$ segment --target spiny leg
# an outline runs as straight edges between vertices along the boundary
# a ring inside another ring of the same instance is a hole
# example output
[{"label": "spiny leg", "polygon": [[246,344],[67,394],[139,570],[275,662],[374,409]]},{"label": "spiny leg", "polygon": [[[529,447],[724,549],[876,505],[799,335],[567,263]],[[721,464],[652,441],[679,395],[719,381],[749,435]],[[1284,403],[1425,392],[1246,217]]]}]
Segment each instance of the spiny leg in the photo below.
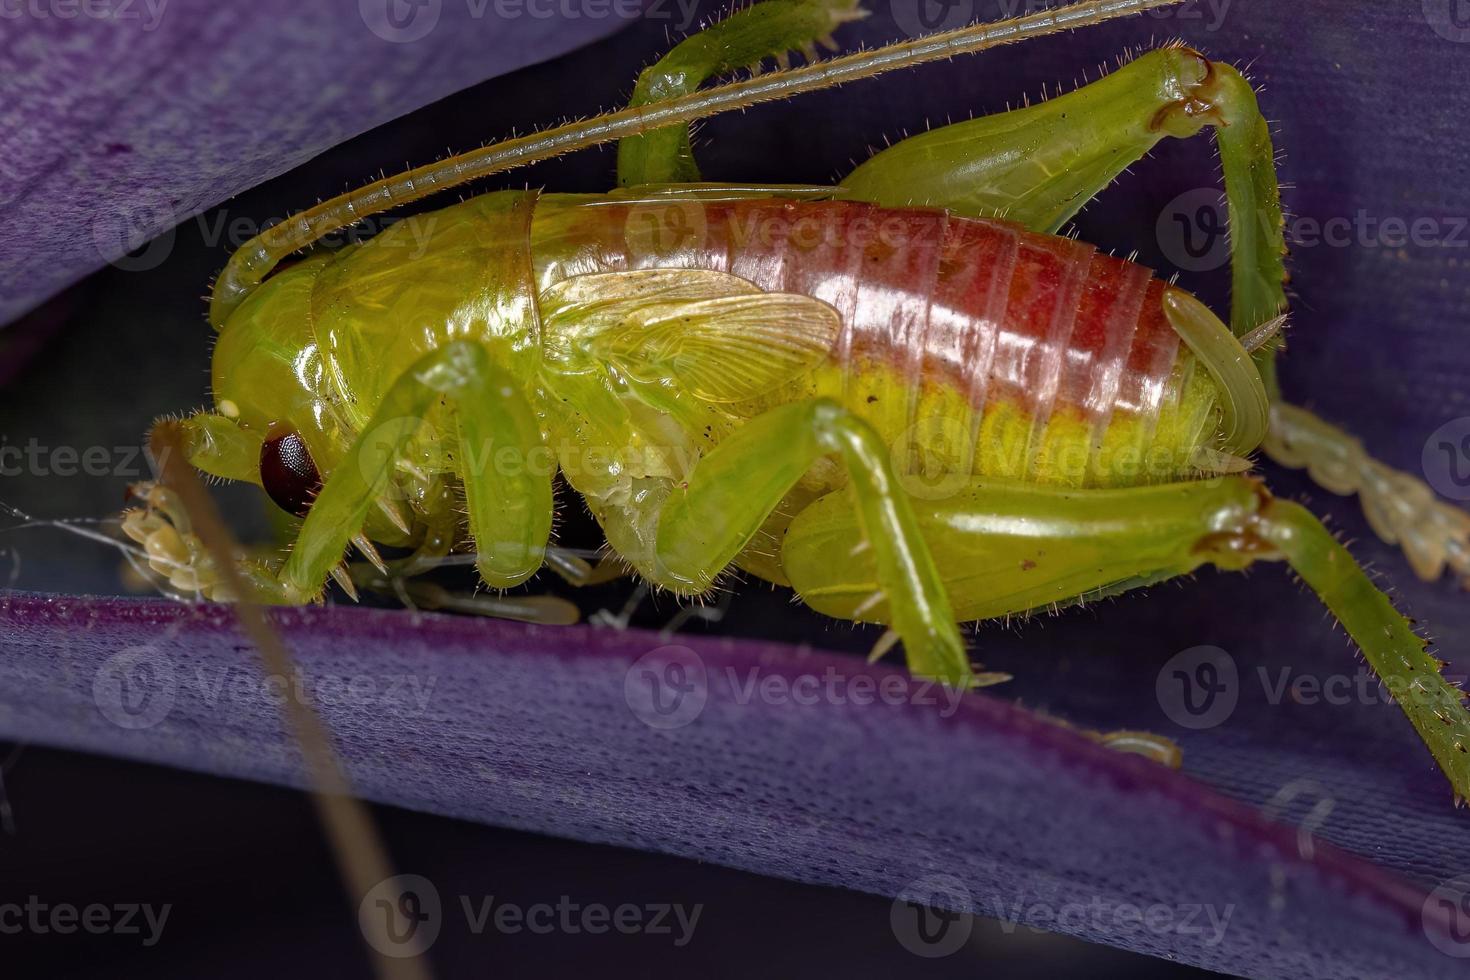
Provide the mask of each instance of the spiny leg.
[{"label": "spiny leg", "polygon": [[[445,566],[478,563],[480,554],[449,554],[457,538],[462,506],[457,493],[443,479],[437,479],[418,505],[419,517],[416,528],[417,543],[410,555],[385,562],[373,553],[371,562],[355,562],[347,567],[351,582],[357,588],[392,596],[408,608],[442,610],[547,625],[572,625],[581,619],[580,609],[572,602],[552,595],[513,595],[458,592],[418,577]],[[553,553],[560,549],[546,546],[547,567],[555,568]]]},{"label": "spiny leg", "polygon": [[[370,512],[387,487],[392,472],[426,415],[443,399],[453,411],[457,424],[457,458],[464,487],[471,533],[480,545],[476,563],[483,579],[492,587],[505,588],[524,582],[541,567],[552,520],[551,466],[538,463],[542,445],[534,414],[517,380],[495,364],[481,345],[456,341],[421,358],[390,387],[366,428],[327,478],[312,504],[283,569],[274,574],[259,562],[248,562],[242,570],[256,601],[300,604],[318,597],[328,576],[338,574],[346,547],[360,532]],[[350,590],[350,580],[342,573],[337,580]]]},{"label": "spiny leg", "polygon": [[477,567],[487,584],[501,589],[525,582],[541,565],[553,515],[550,467],[536,465],[542,440],[532,410],[516,378],[493,362],[482,346],[458,341],[422,357],[390,387],[372,418],[342,462],[326,480],[311,509],[278,581],[287,601],[298,602],[316,595],[329,570],[337,564],[351,536],[361,527],[373,502],[386,488],[393,466],[403,455],[420,422],[442,397],[450,403],[458,424],[458,468],[464,484],[470,532],[478,547]]},{"label": "spiny leg", "polygon": [[[689,37],[640,74],[629,106],[637,108],[695,92],[706,80],[774,58],[784,70],[790,51],[803,50],[809,62],[816,59],[815,44],[820,42],[836,50],[829,36],[840,24],[866,16],[855,0],[763,0]],[[690,141],[690,124],[686,123],[623,139],[618,146],[618,185],[701,181]]]},{"label": "spiny leg", "polygon": [[956,686],[967,686],[972,677],[965,647],[933,561],[915,523],[913,510],[890,465],[890,453],[872,428],[834,402],[818,400],[774,408],[741,426],[694,466],[685,485],[669,494],[658,516],[654,580],[683,593],[703,593],[749,544],[771,513],[817,460],[832,453],[842,461],[852,483],[845,499],[855,528],[845,547],[862,540],[875,570],[874,588],[885,596],[891,619],[904,644],[910,668],[917,673],[938,678]]},{"label": "spiny leg", "polygon": [[1470,715],[1466,711],[1463,692],[1442,677],[1443,662],[1429,655],[1425,642],[1356,563],[1348,551],[1309,511],[1289,501],[1270,500],[1248,532],[1248,538],[1271,544],[1341,622],[1412,723],[1450,781],[1457,804],[1470,797]]},{"label": "spiny leg", "polygon": [[[1419,733],[1460,798],[1470,797],[1470,718],[1459,691],[1440,675],[1441,663],[1427,653],[1426,644],[1321,523],[1301,506],[1271,497],[1257,480],[1235,478],[1116,490],[1062,490],[975,480],[947,500],[916,502],[917,519],[956,612],[963,619],[987,619],[1085,601],[1185,574],[1208,562],[1224,569],[1242,569],[1259,560],[1285,560],[1339,619]],[[794,520],[782,549],[783,566],[802,599],[819,611],[839,618],[888,619],[887,606],[868,602],[876,581],[872,559],[849,548],[857,528],[840,494],[811,505]]]}]

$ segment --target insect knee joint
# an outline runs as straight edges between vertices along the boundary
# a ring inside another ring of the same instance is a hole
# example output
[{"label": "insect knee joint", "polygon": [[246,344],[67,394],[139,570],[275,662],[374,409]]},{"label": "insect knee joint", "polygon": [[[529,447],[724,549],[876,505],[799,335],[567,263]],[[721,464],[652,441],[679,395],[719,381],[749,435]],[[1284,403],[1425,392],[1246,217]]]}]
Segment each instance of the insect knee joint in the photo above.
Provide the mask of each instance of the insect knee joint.
[{"label": "insect knee joint", "polygon": [[1260,479],[1243,478],[1235,482],[1243,492],[1231,494],[1223,505],[1206,519],[1211,530],[1196,541],[1192,549],[1195,555],[1223,570],[1242,570],[1257,561],[1274,561],[1283,558],[1277,539],[1267,527],[1274,522],[1273,510],[1279,503]]},{"label": "insect knee joint", "polygon": [[1206,126],[1227,127],[1246,120],[1256,113],[1255,96],[1250,84],[1238,70],[1229,64],[1212,61],[1194,48],[1182,46],[1168,50],[1171,73],[1180,91],[1177,98],[1160,107],[1150,124],[1151,130],[1177,137],[1190,137]]},{"label": "insect knee joint", "polygon": [[805,414],[807,423],[815,440],[826,452],[840,452],[849,442],[855,423],[860,422],[842,404],[830,398],[818,398],[808,404]]}]

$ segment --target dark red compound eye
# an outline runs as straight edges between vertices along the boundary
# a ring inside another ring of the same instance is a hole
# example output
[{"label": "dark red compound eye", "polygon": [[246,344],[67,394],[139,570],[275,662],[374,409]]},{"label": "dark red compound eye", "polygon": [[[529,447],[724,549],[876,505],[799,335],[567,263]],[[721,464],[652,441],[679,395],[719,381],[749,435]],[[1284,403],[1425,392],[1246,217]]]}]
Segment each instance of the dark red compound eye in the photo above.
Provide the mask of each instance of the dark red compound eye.
[{"label": "dark red compound eye", "polygon": [[296,432],[289,431],[265,440],[262,446],[259,468],[262,486],[273,501],[284,510],[299,517],[305,517],[322,486],[321,477],[304,442]]}]

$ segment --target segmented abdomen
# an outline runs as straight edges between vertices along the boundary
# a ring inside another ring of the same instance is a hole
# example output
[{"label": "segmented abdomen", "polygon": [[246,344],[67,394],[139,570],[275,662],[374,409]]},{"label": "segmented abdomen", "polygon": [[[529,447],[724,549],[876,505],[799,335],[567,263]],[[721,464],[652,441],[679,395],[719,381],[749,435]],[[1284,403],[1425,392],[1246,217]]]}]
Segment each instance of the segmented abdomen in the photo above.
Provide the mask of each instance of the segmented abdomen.
[{"label": "segmented abdomen", "polygon": [[1206,432],[1211,406],[1160,307],[1164,286],[1143,266],[1107,256],[1073,239],[1031,233],[1006,222],[961,218],[935,209],[886,209],[855,202],[762,200],[621,203],[609,200],[573,208],[581,217],[541,215],[554,200],[542,199],[533,248],[541,287],[570,274],[653,267],[694,267],[729,271],[769,290],[803,293],[827,301],[841,313],[844,327],[825,369],[816,374],[817,393],[833,395],[873,422],[903,454],[906,467],[938,481],[953,473],[993,474],[1080,485],[1147,482],[1179,476]]}]

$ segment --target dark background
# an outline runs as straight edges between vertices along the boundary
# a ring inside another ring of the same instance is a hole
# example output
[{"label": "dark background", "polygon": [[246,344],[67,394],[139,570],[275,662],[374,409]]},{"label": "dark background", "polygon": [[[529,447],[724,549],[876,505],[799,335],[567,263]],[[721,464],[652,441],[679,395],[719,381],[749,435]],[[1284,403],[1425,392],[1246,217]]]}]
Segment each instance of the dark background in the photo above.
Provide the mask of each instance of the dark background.
[{"label": "dark background", "polygon": [[[359,939],[308,802],[293,792],[29,747],[8,757],[4,782],[15,825],[0,837],[0,875],[6,899],[41,892],[50,902],[147,901],[175,904],[162,944],[148,951],[121,937],[0,936],[6,962],[51,975],[146,971],[161,976],[365,971]],[[706,905],[692,945],[680,951],[659,937],[479,936],[447,927],[431,957],[442,974],[558,975],[574,968],[630,977],[693,970],[719,976],[807,971],[851,975],[1171,975],[1184,969],[1068,940],[978,923],[970,947],[945,961],[918,960],[892,938],[886,899],[778,882],[686,861],[543,838],[375,807],[397,868],[434,878],[443,894],[495,895],[526,904],[568,894],[583,902],[666,901]],[[664,48],[668,22],[651,18],[602,43],[554,62],[486,83],[354,140],[180,228],[165,260],[148,269],[106,269],[14,328],[18,336],[56,329],[52,340],[0,394],[0,430],[11,443],[34,437],[47,446],[135,447],[153,416],[192,409],[205,401],[210,337],[199,296],[234,244],[211,236],[224,219],[279,217],[377,174],[558,118],[617,105],[638,69]],[[709,122],[700,159],[710,180],[832,181],[886,137],[951,117],[994,110],[1092,70],[1105,54],[1180,33],[1231,59],[1258,59],[1269,114],[1282,122],[1286,178],[1311,185],[1312,194],[1287,193],[1303,214],[1352,214],[1354,188],[1388,180],[1349,143],[1360,93],[1395,83],[1385,66],[1355,62],[1364,18],[1386,19],[1439,45],[1415,3],[1365,14],[1349,26],[1311,20],[1311,43],[1287,49],[1261,40],[1290,23],[1267,4],[1240,0],[1213,31],[1208,7],[1197,21],[1140,22],[927,68]],[[1118,720],[1165,731],[1150,686],[1159,663],[1191,643],[1216,643],[1251,661],[1353,668],[1316,608],[1276,569],[1248,578],[1205,573],[1195,582],[1013,630],[987,629],[979,640],[987,666],[1018,674],[1011,696],[1099,728]],[[1378,454],[1412,471],[1428,433],[1463,409],[1464,344],[1433,353],[1411,328],[1386,341],[1354,318],[1367,279],[1445,257],[1317,247],[1301,259],[1297,325],[1284,371],[1286,388],[1356,427]],[[1171,243],[1154,231],[1170,200],[1216,180],[1209,140],[1166,144],[1078,220],[1084,238],[1169,270]],[[120,590],[119,556],[51,527],[0,535],[0,575],[20,589],[100,593]],[[1282,771],[1319,777],[1341,820],[1375,805],[1306,763],[1242,770],[1229,751],[1252,740],[1249,716],[1224,729],[1181,737],[1189,767],[1230,794],[1259,806],[1283,788]],[[866,650],[874,636],[793,607],[785,594],[751,583],[715,623],[687,626]],[[142,472],[5,479],[0,499],[42,518],[103,518]],[[1358,549],[1406,586],[1404,600],[1451,637],[1464,622],[1453,584],[1416,585],[1393,550],[1368,540]],[[561,190],[604,190],[612,181],[613,153],[607,148],[543,163],[508,179]],[[1296,718],[1339,742],[1361,735],[1364,758],[1373,756],[1372,734],[1402,721],[1382,706]],[[1368,533],[1352,502],[1325,500],[1296,475],[1266,468],[1279,493],[1313,499],[1356,538]],[[1437,302],[1421,288],[1404,315],[1442,318],[1464,306],[1463,270]],[[903,34],[885,3],[873,19],[838,36],[873,43]],[[634,587],[622,582],[576,597],[587,613],[621,606]],[[1184,275],[1184,283],[1223,310],[1226,276],[1219,270]],[[592,546],[597,539],[574,500],[563,509],[564,541]],[[222,493],[239,527],[262,527],[256,494]],[[643,602],[634,622],[662,626],[675,610]],[[1464,183],[1464,159],[1439,158],[1438,181]],[[1413,876],[1414,851],[1392,848],[1378,857]],[[1321,832],[1350,846],[1362,840],[1350,824]],[[1435,207],[1436,190],[1414,186],[1420,208]],[[1255,728],[1287,727],[1280,710]],[[993,18],[998,5],[981,0],[973,13]],[[1397,140],[1396,153],[1414,153],[1418,143]],[[1386,185],[1380,201],[1402,197]]]}]

